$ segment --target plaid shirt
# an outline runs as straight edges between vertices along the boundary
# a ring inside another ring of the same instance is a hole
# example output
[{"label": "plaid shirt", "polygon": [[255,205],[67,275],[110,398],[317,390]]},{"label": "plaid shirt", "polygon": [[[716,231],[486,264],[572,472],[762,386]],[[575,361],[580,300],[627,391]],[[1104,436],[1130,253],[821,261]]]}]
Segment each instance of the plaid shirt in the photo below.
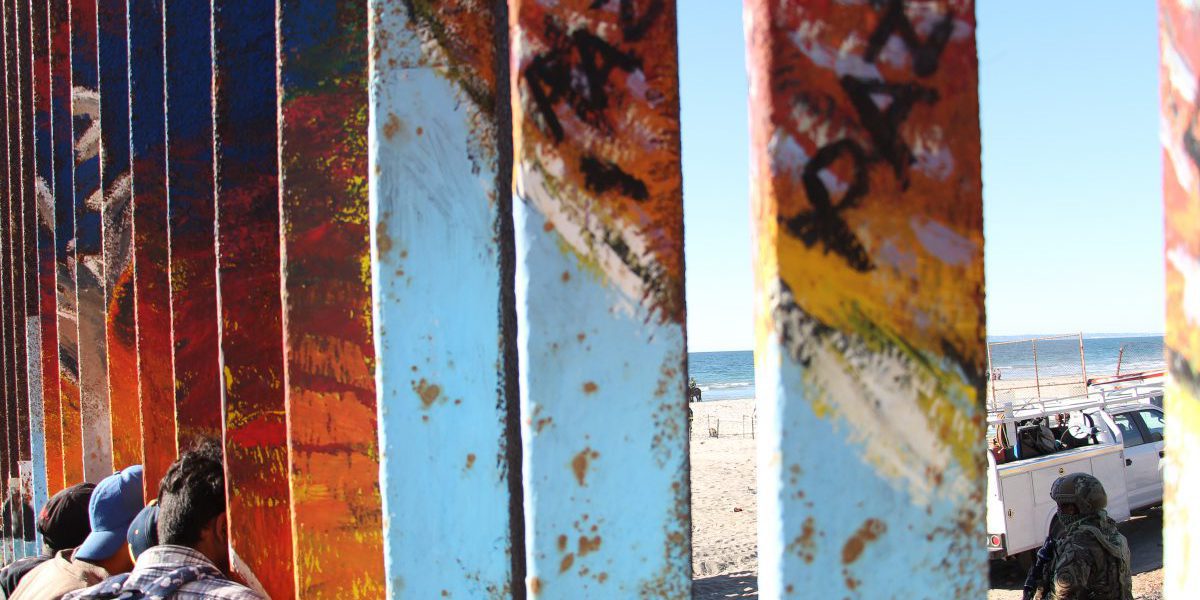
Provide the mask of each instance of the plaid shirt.
[{"label": "plaid shirt", "polygon": [[[139,556],[134,569],[130,574],[123,587],[141,589],[162,576],[184,567],[214,568],[212,562],[206,557],[193,549],[172,545],[160,545],[148,549]],[[246,587],[223,578],[212,577],[189,582],[180,587],[172,597],[176,600],[265,600],[265,597]],[[86,598],[89,593],[105,585],[101,584],[63,596],[63,600],[72,600],[76,598]]]}]

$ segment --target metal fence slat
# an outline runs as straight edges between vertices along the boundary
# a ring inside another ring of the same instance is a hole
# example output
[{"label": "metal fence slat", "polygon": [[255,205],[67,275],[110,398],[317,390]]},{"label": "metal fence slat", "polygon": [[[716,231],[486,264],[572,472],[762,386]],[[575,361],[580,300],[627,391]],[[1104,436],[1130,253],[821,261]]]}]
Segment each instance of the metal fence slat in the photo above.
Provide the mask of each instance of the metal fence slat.
[{"label": "metal fence slat", "polygon": [[921,4],[913,2],[817,3],[794,0],[752,0],[746,6],[751,108],[751,191],[756,273],[756,388],[758,392],[759,593],[764,597],[982,597],[986,594],[984,531],[984,406],[985,364],[982,213],[974,10],[971,2]]},{"label": "metal fence slat", "polygon": [[165,131],[163,68],[162,0],[130,0],[127,5],[130,148],[132,184],[133,268],[137,342],[137,375],[143,463],[143,485],[146,498],[156,497],[159,483],[167,468],[176,457],[173,382],[168,262],[169,258],[167,222]]},{"label": "metal fence slat", "polygon": [[170,250],[171,319],[174,344],[174,396],[178,448],[188,448],[201,438],[220,438],[222,430],[216,279],[215,213],[213,173],[211,10],[207,2],[165,2],[164,26],[167,136],[167,197]]},{"label": "metal fence slat", "polygon": [[365,3],[352,0],[280,0],[277,5],[281,246],[286,400],[296,594],[300,598],[381,598],[384,592],[382,530],[372,328],[367,181],[367,13]]},{"label": "metal fence slat", "polygon": [[514,216],[516,235],[516,309],[518,314],[528,590],[534,596],[569,598],[688,597],[691,587],[685,325],[678,82],[675,2],[648,3],[516,0],[510,16],[514,147]]},{"label": "metal fence slat", "polygon": [[232,568],[236,574],[274,598],[289,598],[295,595],[284,384],[280,284],[280,239],[277,137],[275,1],[271,0],[212,0],[214,132],[215,142],[219,334],[225,423],[225,453]]},{"label": "metal fence slat", "polygon": [[[389,597],[523,597],[520,468],[512,305],[512,241],[507,82],[504,2],[476,3],[472,7],[376,0],[371,2],[372,34],[370,183],[373,242],[372,268],[380,425],[385,550]],[[421,481],[423,493],[411,493],[415,481]]]}]

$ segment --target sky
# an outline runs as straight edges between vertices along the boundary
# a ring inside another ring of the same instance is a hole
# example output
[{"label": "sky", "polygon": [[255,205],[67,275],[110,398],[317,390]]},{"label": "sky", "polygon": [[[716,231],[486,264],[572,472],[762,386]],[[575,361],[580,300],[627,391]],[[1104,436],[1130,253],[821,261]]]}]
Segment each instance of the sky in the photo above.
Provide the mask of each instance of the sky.
[{"label": "sky", "polygon": [[[1156,2],[1111,1],[1100,4],[1078,0],[977,0],[977,19],[983,164],[986,303],[989,335],[1140,332],[1162,333],[1164,319],[1161,160],[1158,136],[1158,50]],[[740,0],[678,0],[689,351],[744,350],[753,347],[752,274],[749,212],[747,79]]]}]

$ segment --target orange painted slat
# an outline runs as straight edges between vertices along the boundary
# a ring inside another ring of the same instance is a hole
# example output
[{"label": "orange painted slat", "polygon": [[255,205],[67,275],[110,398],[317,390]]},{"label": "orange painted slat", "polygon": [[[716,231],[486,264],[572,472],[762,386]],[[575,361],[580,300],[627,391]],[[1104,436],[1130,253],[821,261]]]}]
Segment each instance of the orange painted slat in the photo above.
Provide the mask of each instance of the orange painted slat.
[{"label": "orange painted slat", "polygon": [[236,574],[276,599],[294,596],[291,524],[283,379],[282,314],[280,293],[278,163],[276,140],[275,2],[271,0],[213,0],[214,91],[218,286],[225,423],[225,453],[232,568]]},{"label": "orange painted slat", "polygon": [[350,0],[282,0],[278,7],[280,184],[283,260],[285,380],[291,466],[292,513],[298,598],[378,598],[384,592],[381,512],[372,331],[367,182],[367,14],[364,3]]}]

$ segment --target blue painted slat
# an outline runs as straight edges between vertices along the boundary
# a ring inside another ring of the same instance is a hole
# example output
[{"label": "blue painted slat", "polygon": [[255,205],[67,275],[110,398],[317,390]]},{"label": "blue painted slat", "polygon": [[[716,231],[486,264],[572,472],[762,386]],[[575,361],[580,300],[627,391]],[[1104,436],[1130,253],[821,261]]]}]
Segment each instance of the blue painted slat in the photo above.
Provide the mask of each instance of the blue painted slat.
[{"label": "blue painted slat", "polygon": [[691,572],[683,281],[682,215],[675,8],[670,0],[652,3],[518,0],[511,4],[517,306],[519,340],[528,589],[532,595],[560,598],[690,597]]},{"label": "blue painted slat", "polygon": [[[376,17],[372,41],[370,174],[375,328],[385,522],[385,553],[389,597],[498,597],[522,585],[519,564],[523,561],[519,511],[513,521],[513,501],[520,502],[517,438],[505,438],[510,413],[515,407],[513,360],[503,352],[514,334],[502,321],[511,306],[501,303],[512,276],[503,277],[504,240],[511,239],[507,176],[499,147],[508,125],[496,112],[504,107],[504,76],[497,70],[505,55],[494,39],[496,24],[506,22],[488,3],[466,10],[426,3],[374,0],[370,10]],[[412,493],[413,481],[422,481],[422,493]]]}]

